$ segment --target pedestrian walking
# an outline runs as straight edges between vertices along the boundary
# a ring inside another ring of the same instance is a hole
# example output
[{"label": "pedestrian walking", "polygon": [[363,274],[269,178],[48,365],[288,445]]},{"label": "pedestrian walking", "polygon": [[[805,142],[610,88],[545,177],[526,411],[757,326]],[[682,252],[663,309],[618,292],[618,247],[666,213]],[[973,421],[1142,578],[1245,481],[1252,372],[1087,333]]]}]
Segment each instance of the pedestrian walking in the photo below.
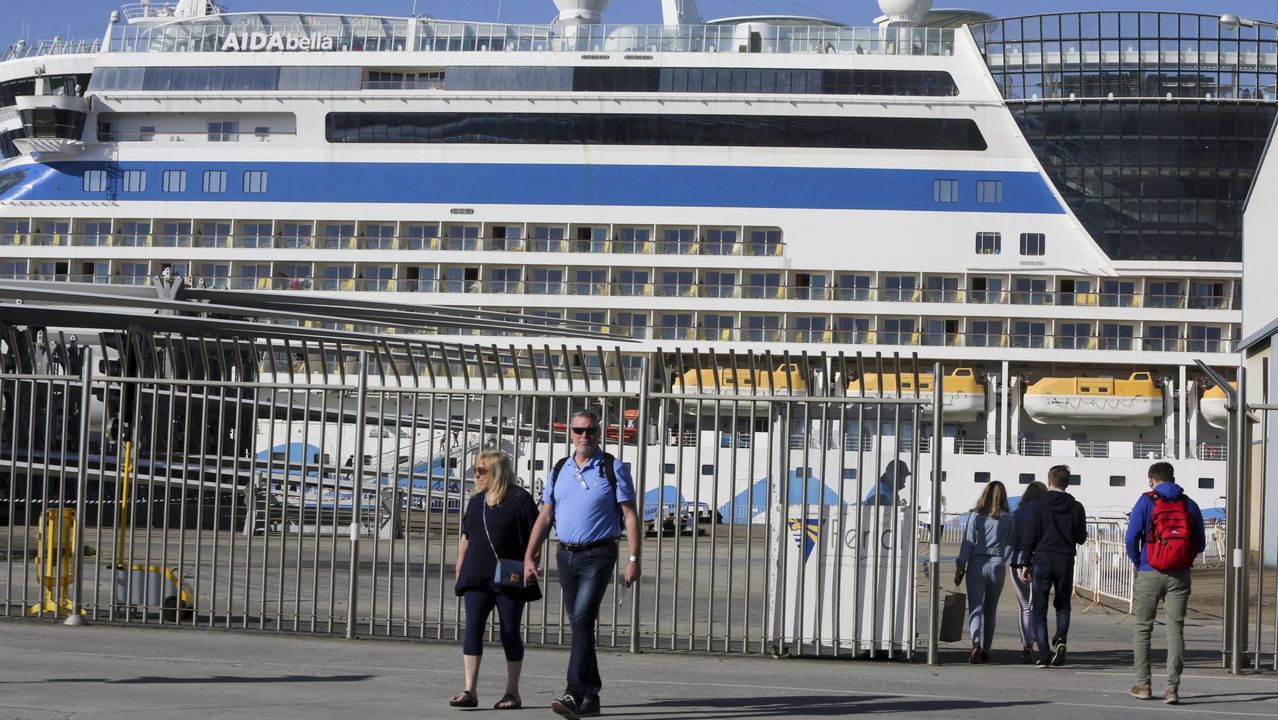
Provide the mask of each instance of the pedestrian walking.
[{"label": "pedestrian walking", "polygon": [[954,585],[959,585],[966,575],[970,632],[972,645],[968,661],[973,664],[988,662],[994,633],[997,608],[1005,581],[1006,564],[1011,554],[1014,531],[1014,518],[1009,508],[1005,486],[1001,482],[995,481],[988,484],[969,516],[959,554]]},{"label": "pedestrian walking", "polygon": [[527,491],[517,486],[511,460],[504,452],[491,450],[479,454],[474,467],[475,491],[467,505],[455,568],[456,594],[463,598],[466,616],[463,650],[465,689],[449,701],[452,707],[474,708],[478,705],[477,681],[483,652],[483,635],[491,612],[496,607],[500,624],[499,635],[507,663],[507,677],[504,696],[494,705],[494,709],[519,709],[522,705],[519,684],[524,650],[520,629],[525,603],[541,599],[542,593],[535,579],[523,577],[522,563],[537,516],[536,502]]},{"label": "pedestrian walking", "polygon": [[564,606],[572,624],[572,642],[565,694],[551,704],[552,710],[565,718],[593,717],[602,714],[599,696],[602,686],[596,653],[595,626],[604,594],[614,575],[623,523],[628,547],[628,558],[623,575],[627,587],[640,577],[640,524],[635,503],[636,494],[628,467],[600,449],[600,417],[592,411],[580,411],[571,416],[569,424],[574,453],[556,462],[545,484],[542,509],[535,523],[525,559],[525,574],[530,580],[540,576],[539,557],[541,545],[554,522],[558,539],[556,559]]},{"label": "pedestrian walking", "polygon": [[1137,680],[1130,693],[1138,699],[1152,699],[1150,652],[1152,630],[1160,601],[1165,600],[1167,647],[1167,681],[1161,696],[1165,703],[1178,704],[1184,652],[1184,623],[1187,605],[1191,592],[1191,570],[1195,558],[1205,550],[1205,528],[1200,508],[1175,481],[1173,466],[1165,461],[1151,464],[1148,473],[1150,491],[1141,495],[1132,510],[1125,539],[1127,555],[1137,570],[1132,604],[1136,620],[1134,636],[1134,663]]},{"label": "pedestrian walking", "polygon": [[[1032,664],[1035,660],[1031,610],[1032,606],[1032,584],[1030,579],[1023,576],[1019,569],[1014,567],[1011,575],[1018,605],[1018,629],[1022,647],[1021,664]],[[1020,546],[1020,536],[1028,526],[1027,514],[1037,511],[1033,504],[1047,492],[1046,485],[1040,481],[1032,481],[1024,490],[1017,508],[1013,513],[1014,521],[1014,531],[1013,548]]]},{"label": "pedestrian walking", "polygon": [[[1031,582],[1031,619],[1038,652],[1037,667],[1044,668],[1064,665],[1070,622],[1070,599],[1073,589],[1073,574],[1076,546],[1083,544],[1087,538],[1085,509],[1066,491],[1071,473],[1068,466],[1058,465],[1048,469],[1048,492],[1034,504],[1034,510],[1027,513],[1025,531],[1018,536],[1015,565],[1019,567],[1023,579]],[[1046,623],[1049,594],[1055,611],[1056,627],[1049,645]]]}]

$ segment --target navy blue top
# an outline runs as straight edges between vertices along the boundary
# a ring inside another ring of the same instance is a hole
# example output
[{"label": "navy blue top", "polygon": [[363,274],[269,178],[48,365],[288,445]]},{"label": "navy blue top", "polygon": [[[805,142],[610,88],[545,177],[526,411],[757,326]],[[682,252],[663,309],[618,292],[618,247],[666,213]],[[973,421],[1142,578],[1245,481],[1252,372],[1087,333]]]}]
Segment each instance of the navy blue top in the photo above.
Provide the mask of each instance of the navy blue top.
[{"label": "navy blue top", "polygon": [[[468,503],[463,521],[462,534],[469,540],[455,588],[456,594],[460,596],[467,590],[490,590],[498,589],[494,582],[496,559],[493,553],[494,546],[501,559],[522,560],[525,556],[530,533],[538,513],[535,501],[525,489],[516,486],[509,489],[499,505],[486,508],[488,532],[486,536],[484,524],[486,493],[476,493]],[[535,583],[525,588],[499,587],[501,592],[526,601],[538,600],[543,596],[539,586]]]},{"label": "navy blue top", "polygon": [[[1146,542],[1152,523],[1152,513],[1155,506],[1154,500],[1147,494],[1142,494],[1137,501],[1131,513],[1125,539],[1127,553],[1129,558],[1139,571],[1149,571],[1153,569],[1148,563]],[[1175,482],[1158,484],[1153,490],[1163,498],[1174,501],[1184,496],[1187,505],[1186,509],[1191,523],[1191,538],[1199,554],[1203,553],[1206,547],[1204,521],[1199,506],[1183,492],[1183,488]]]},{"label": "navy blue top", "polygon": [[548,476],[542,500],[553,506],[557,537],[561,543],[584,544],[619,537],[622,533],[618,503],[635,500],[636,494],[633,481],[626,465],[614,457],[613,467],[617,483],[614,493],[602,466],[604,454],[601,448],[583,467],[578,467],[575,456],[569,456],[553,484]]}]

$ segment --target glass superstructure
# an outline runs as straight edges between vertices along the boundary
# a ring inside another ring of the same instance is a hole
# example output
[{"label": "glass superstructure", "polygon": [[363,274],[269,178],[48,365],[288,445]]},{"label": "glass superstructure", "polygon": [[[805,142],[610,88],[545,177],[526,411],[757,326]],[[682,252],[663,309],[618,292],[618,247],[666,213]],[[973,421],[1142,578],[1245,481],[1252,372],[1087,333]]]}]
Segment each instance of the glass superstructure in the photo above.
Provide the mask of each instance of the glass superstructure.
[{"label": "glass superstructure", "polygon": [[1032,149],[1065,200],[1102,249],[1114,260],[1240,261],[1241,257],[1241,210],[1278,108],[1275,102],[1278,36],[1272,27],[1225,28],[1216,16],[1178,13],[1096,12],[1041,15],[992,21],[971,27],[989,68]]}]

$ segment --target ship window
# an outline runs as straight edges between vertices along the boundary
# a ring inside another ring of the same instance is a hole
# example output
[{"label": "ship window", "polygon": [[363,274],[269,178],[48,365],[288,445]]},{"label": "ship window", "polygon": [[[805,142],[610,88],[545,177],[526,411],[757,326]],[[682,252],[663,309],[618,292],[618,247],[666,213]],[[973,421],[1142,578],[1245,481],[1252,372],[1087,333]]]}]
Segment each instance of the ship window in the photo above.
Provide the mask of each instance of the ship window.
[{"label": "ship window", "polygon": [[83,190],[86,192],[104,192],[107,188],[107,174],[105,170],[86,170],[83,175]]},{"label": "ship window", "polygon": [[979,180],[977,183],[977,202],[984,204],[995,204],[1003,202],[1003,185],[1002,181],[996,180]]},{"label": "ship window", "polygon": [[185,192],[186,188],[186,171],[182,170],[169,170],[163,172],[162,177],[163,191],[167,193],[178,193]]},{"label": "ship window", "polygon": [[1001,233],[995,232],[978,232],[975,236],[975,250],[977,254],[988,255],[995,255],[1001,253]]},{"label": "ship window", "polygon": [[989,483],[991,479],[991,473],[983,471],[979,471],[974,473],[974,481],[977,483]]},{"label": "ship window", "polygon": [[543,470],[545,465],[544,460],[538,458],[534,463],[534,470],[538,471]]},{"label": "ship window", "polygon": [[255,138],[259,141],[264,141],[268,140],[271,134],[271,130],[269,126],[257,126],[254,130]]},{"label": "ship window", "polygon": [[141,170],[127,170],[123,172],[121,187],[124,192],[144,192],[146,188],[146,172]]},{"label": "ship window", "polygon": [[703,464],[701,467],[701,474],[704,476],[712,476],[714,473],[714,464]]},{"label": "ship window", "polygon": [[1020,473],[1018,479],[1019,484],[1024,485],[1028,485],[1035,481],[1035,473]]},{"label": "ship window", "polygon": [[243,175],[243,191],[246,193],[263,193],[267,191],[267,171],[245,171]]},{"label": "ship window", "polygon": [[933,202],[942,203],[957,203],[959,198],[959,184],[957,180],[951,179],[935,179],[932,184]]},{"label": "ship window", "polygon": [[1126,477],[1122,475],[1111,475],[1109,479],[1109,485],[1112,487],[1124,487],[1126,484]]},{"label": "ship window", "polygon": [[213,171],[205,171],[203,174],[203,191],[210,193],[221,193],[226,191],[226,171],[215,170]]},{"label": "ship window", "polygon": [[1214,489],[1214,485],[1215,483],[1214,478],[1208,477],[1200,477],[1198,480],[1198,489]]},{"label": "ship window", "polygon": [[1081,485],[1081,476],[1077,474],[1071,474],[1069,477],[1069,485],[1074,486]]},{"label": "ship window", "polygon": [[677,471],[674,463],[665,463],[663,469],[665,474],[673,474]]},{"label": "ship window", "polygon": [[1022,233],[1020,236],[1020,254],[1027,256],[1041,256],[1045,254],[1045,234],[1041,233]]},{"label": "ship window", "polygon": [[138,140],[144,142],[154,141],[155,130],[155,126],[141,126],[139,131]]},{"label": "ship window", "polygon": [[207,135],[208,142],[232,142],[238,139],[238,121],[230,120],[224,121],[209,121],[207,125],[208,130]]},{"label": "ship window", "polygon": [[842,475],[843,479],[848,480],[855,480],[857,477],[857,468],[843,468]]}]

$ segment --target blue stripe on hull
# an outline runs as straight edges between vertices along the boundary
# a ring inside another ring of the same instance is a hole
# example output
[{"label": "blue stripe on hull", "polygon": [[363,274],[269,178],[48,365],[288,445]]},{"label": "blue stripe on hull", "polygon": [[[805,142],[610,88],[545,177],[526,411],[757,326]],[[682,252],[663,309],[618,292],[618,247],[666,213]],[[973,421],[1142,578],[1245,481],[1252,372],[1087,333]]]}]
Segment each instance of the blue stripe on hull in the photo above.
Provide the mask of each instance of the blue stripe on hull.
[{"label": "blue stripe on hull", "polygon": [[[146,189],[142,192],[122,192],[120,179],[114,179],[117,201],[279,202],[400,204],[702,207],[1063,214],[1063,210],[1040,173],[1028,172],[881,169],[614,165],[378,163],[124,162],[113,165],[112,176],[127,170],[146,170]],[[82,172],[108,166],[96,161],[26,166],[30,177],[0,198],[36,201],[86,201],[106,199],[106,192],[84,192]],[[1002,180],[1004,201],[996,204],[975,202],[977,180]],[[959,181],[958,203],[933,203],[932,182],[939,178]],[[162,171],[187,170],[185,193],[163,193]],[[207,170],[226,170],[226,193],[204,193],[202,175]],[[267,192],[243,192],[243,171],[267,171]]]}]

